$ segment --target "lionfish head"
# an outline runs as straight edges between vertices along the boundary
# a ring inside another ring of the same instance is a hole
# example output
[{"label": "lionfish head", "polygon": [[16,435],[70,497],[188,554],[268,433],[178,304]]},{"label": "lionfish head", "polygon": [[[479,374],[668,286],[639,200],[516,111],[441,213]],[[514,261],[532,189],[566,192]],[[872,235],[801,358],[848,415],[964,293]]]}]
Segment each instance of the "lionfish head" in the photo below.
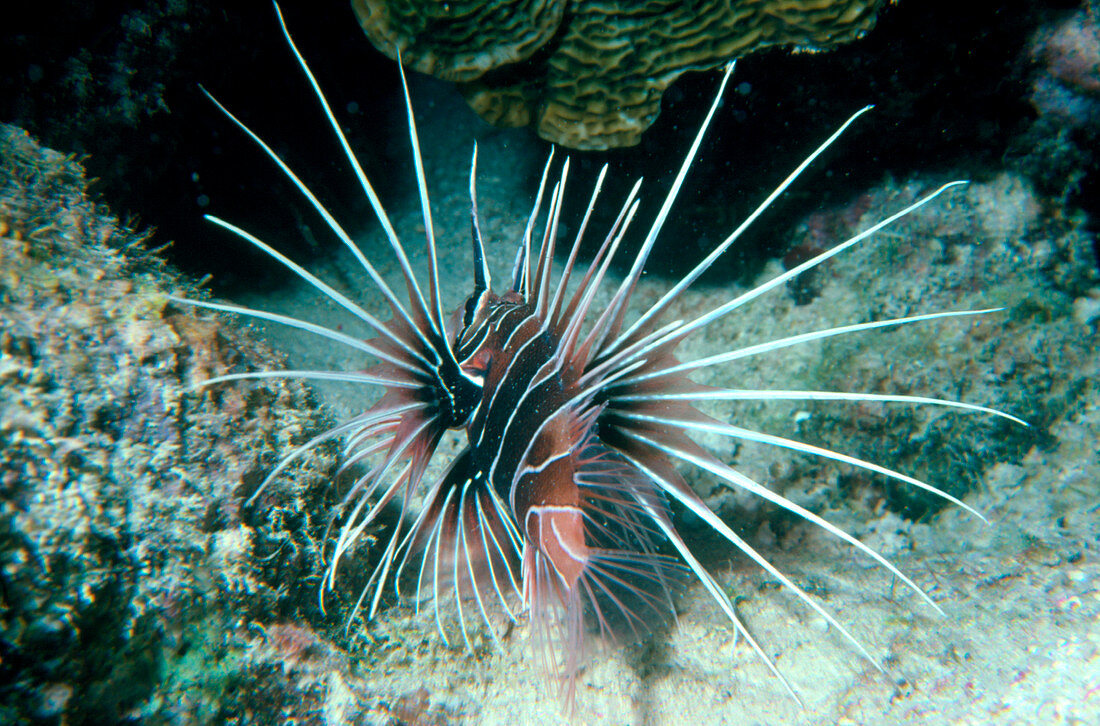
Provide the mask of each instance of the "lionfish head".
[{"label": "lionfish head", "polygon": [[[609,267],[639,210],[639,181],[626,197],[593,258],[584,265],[577,257],[608,168],[602,168],[560,273],[553,270],[569,161],[563,162],[551,188],[553,153],[547,163],[505,288],[493,291],[477,214],[475,145],[470,177],[473,290],[460,306],[445,316],[440,296],[438,255],[412,106],[402,72],[412,153],[426,230],[427,282],[424,286],[308,66],[279,16],[282,31],[383,229],[401,271],[406,295],[398,295],[297,174],[260,138],[218,103],[224,114],[259,146],[313,207],[382,293],[391,316],[385,321],[245,230],[213,216],[209,220],[267,253],[372,330],[367,341],[305,320],[224,303],[179,299],[181,303],[273,321],[331,341],[374,362],[367,368],[351,364],[348,371],[287,370],[225,375],[207,382],[280,377],[342,381],[381,389],[385,394],[366,410],[296,448],[277,465],[252,498],[304,454],[328,440],[344,440],[344,469],[358,472],[339,509],[342,517],[321,591],[332,590],[343,557],[390,504],[400,512],[353,612],[375,615],[391,583],[399,599],[432,607],[441,637],[471,646],[470,633],[481,628],[502,648],[493,614],[529,622],[547,671],[556,674],[570,703],[586,643],[638,637],[675,615],[674,596],[687,577],[695,578],[788,690],[793,691],[737,616],[726,591],[699,561],[671,522],[669,502],[694,515],[770,574],[847,638],[873,664],[871,656],[840,622],[743,539],[688,486],[680,471],[691,466],[805,519],[875,560],[938,611],[938,607],[912,580],[874,550],[824,519],[734,469],[692,438],[702,433],[783,448],[840,462],[927,490],[979,515],[957,498],[903,473],[835,451],[718,421],[695,410],[699,402],[782,399],[939,406],[1021,420],[974,404],[925,397],[834,391],[747,390],[706,387],[691,382],[692,372],[830,337],[942,318],[986,314],[990,309],[941,312],[815,330],[707,357],[680,362],[673,353],[683,339],[857,244],[960,183],[947,184],[838,245],[694,318],[665,322],[664,315],[770,204],[867,109],[859,110],[791,172],[744,222],[654,303],[634,312],[630,300],[730,78],[732,64],[725,69],[717,94],[625,275],[605,298]],[[425,475],[442,435],[457,430],[465,443],[436,478]]]}]

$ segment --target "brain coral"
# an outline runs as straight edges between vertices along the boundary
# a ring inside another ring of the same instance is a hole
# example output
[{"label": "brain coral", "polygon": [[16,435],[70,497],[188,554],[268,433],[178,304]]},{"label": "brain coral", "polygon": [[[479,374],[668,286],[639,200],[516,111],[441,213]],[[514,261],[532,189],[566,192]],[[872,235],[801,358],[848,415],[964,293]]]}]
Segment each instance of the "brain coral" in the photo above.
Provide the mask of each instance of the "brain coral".
[{"label": "brain coral", "polygon": [[436,0],[351,0],[368,38],[382,51],[417,70],[457,82],[470,105],[488,122],[504,126],[534,125],[542,138],[576,149],[602,149],[634,145],[659,114],[662,93],[682,72],[715,68],[732,59],[773,45],[817,51],[852,40],[872,28],[877,11],[887,0],[461,0],[443,3]]}]

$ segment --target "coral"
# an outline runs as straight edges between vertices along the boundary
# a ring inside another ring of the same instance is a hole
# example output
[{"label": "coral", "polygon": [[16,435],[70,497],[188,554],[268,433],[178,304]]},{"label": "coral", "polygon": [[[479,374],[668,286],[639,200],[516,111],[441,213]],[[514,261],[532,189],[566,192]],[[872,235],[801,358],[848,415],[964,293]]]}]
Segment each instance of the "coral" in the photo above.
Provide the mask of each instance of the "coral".
[{"label": "coral", "polygon": [[[305,463],[283,506],[241,513],[238,503],[282,450],[319,426],[321,414],[302,385],[286,384],[198,393],[187,388],[207,377],[249,365],[277,365],[277,357],[247,334],[167,303],[167,292],[188,289],[141,246],[144,237],[121,226],[88,198],[82,168],[70,159],[40,147],[14,126],[0,126],[0,503],[0,684],[0,721],[113,723],[144,716],[166,722],[189,723],[214,720],[232,673],[250,663],[243,621],[316,608],[309,574],[316,566],[315,533],[294,508],[326,491],[333,458],[323,452]],[[258,562],[254,553],[270,540],[285,544]]]},{"label": "coral", "polygon": [[368,37],[382,52],[396,58],[398,49],[411,67],[458,83],[471,106],[486,120],[505,127],[533,124],[542,138],[577,149],[603,149],[633,145],[658,116],[663,91],[685,71],[715,68],[730,60],[772,46],[818,51],[855,39],[871,27],[884,0],[708,0],[697,2],[678,0],[577,0],[573,2],[439,3],[432,0],[354,0],[353,5]]},{"label": "coral", "polygon": [[402,62],[415,70],[454,82],[471,81],[496,68],[525,60],[551,39],[559,29],[567,4],[566,0],[514,0],[510,2],[486,2],[482,0],[463,0],[441,3],[430,0],[353,0],[352,5],[363,29],[374,46],[394,58],[400,53]]}]

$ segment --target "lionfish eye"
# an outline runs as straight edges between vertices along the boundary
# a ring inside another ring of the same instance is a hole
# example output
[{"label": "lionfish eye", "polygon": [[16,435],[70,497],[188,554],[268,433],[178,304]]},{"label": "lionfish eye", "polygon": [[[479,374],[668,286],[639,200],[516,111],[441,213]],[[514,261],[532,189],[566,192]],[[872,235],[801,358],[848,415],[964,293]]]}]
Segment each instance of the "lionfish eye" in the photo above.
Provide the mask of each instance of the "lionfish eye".
[{"label": "lionfish eye", "polygon": [[492,351],[488,348],[481,347],[475,353],[461,363],[462,370],[466,378],[480,387],[484,386],[485,378],[492,364]]}]

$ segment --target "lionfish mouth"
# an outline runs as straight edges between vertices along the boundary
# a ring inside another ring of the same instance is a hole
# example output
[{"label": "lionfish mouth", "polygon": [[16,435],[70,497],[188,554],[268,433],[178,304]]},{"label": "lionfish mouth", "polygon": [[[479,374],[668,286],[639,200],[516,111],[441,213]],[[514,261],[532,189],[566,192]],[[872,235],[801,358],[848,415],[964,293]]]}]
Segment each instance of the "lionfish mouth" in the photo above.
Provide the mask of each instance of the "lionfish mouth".
[{"label": "lionfish mouth", "polygon": [[[343,520],[321,590],[332,590],[341,560],[386,507],[398,503],[400,515],[350,617],[364,607],[372,618],[391,582],[399,598],[434,604],[439,633],[448,640],[440,610],[453,603],[462,640],[470,648],[469,631],[484,626],[495,645],[502,647],[490,613],[528,619],[548,671],[557,674],[570,704],[585,640],[640,635],[675,615],[674,594],[687,576],[695,578],[797,702],[796,694],[738,617],[727,593],[697,559],[671,522],[669,500],[701,519],[827,621],[880,671],[878,663],[840,622],[719,518],[688,485],[679,470],[690,465],[816,525],[877,562],[939,612],[940,608],[917,584],[877,552],[833,524],[727,465],[691,437],[700,433],[760,443],[845,463],[926,490],[980,517],[974,509],[941,489],[884,466],[802,442],[720,422],[695,410],[699,402],[761,400],[868,402],[937,406],[998,416],[1027,425],[1015,416],[978,405],[927,397],[832,391],[723,389],[693,383],[691,372],[829,337],[938,319],[987,314],[996,309],[948,311],[820,329],[694,360],[678,361],[674,351],[682,340],[857,244],[963,182],[951,182],[823,253],[692,319],[667,321],[665,314],[766,208],[869,107],[859,110],[797,166],[742,224],[651,306],[631,314],[630,300],[729,80],[733,66],[726,67],[713,102],[639,250],[606,305],[593,305],[624,237],[639,211],[638,181],[582,274],[577,256],[608,167],[601,170],[560,275],[553,275],[559,220],[570,163],[565,160],[547,196],[554,154],[549,158],[506,285],[494,290],[486,260],[476,204],[476,144],[470,174],[474,291],[451,315],[445,315],[440,296],[438,256],[417,133],[405,75],[401,75],[428,252],[427,295],[396,232],[276,6],[281,28],[390,243],[408,291],[402,300],[297,174],[258,136],[216,100],[217,107],[268,155],[364,269],[391,308],[386,322],[256,237],[219,217],[205,217],[271,256],[370,328],[375,336],[365,340],[304,320],[230,304],[175,298],[175,302],[272,321],[340,344],[374,362],[359,372],[283,370],[222,375],[204,383],[280,377],[343,381],[382,389],[382,397],[363,412],[297,447],[272,470],[250,501],[292,463],[325,441],[345,439],[343,469],[365,467],[342,501]],[[427,480],[426,467],[448,429],[465,435],[465,445],[436,480]],[[427,492],[417,513],[411,503],[422,486]]]}]

